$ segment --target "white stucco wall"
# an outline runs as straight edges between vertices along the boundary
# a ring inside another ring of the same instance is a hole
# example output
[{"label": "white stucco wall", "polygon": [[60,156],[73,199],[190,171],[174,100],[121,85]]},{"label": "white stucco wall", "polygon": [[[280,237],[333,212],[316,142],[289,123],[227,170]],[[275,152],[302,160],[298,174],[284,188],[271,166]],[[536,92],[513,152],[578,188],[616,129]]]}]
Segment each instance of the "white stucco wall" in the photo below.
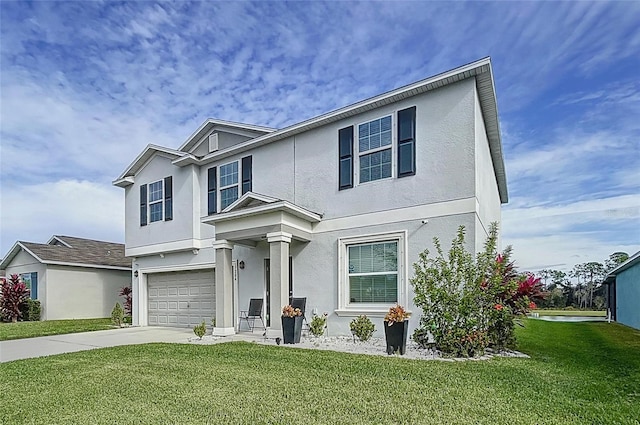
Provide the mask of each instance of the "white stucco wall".
[{"label": "white stucco wall", "polygon": [[474,181],[475,179],[475,193],[478,204],[476,233],[477,249],[482,249],[482,246],[488,234],[489,227],[492,222],[501,222],[501,204],[494,170],[485,127],[481,109],[477,93],[474,88],[475,128],[475,150],[476,156]]},{"label": "white stucco wall", "polygon": [[[156,252],[161,252],[184,248],[199,248],[200,239],[212,238],[215,232],[211,226],[201,224],[199,212],[202,199],[199,195],[200,177],[199,169],[194,166],[178,167],[171,164],[171,160],[157,154],[149,161],[135,177],[135,183],[125,189],[125,234],[126,256],[137,256],[140,250],[148,247],[147,251]],[[172,175],[173,181],[173,219],[169,221],[148,222],[147,226],[140,226],[140,186],[158,181]],[[162,246],[168,243],[172,245]]]},{"label": "white stucco wall", "polygon": [[47,293],[47,302],[43,309],[45,315],[44,319],[50,320],[110,317],[113,308],[116,302],[123,304],[125,298],[118,296],[120,288],[131,284],[131,276],[129,271],[125,271],[49,265],[46,272],[48,284]]}]

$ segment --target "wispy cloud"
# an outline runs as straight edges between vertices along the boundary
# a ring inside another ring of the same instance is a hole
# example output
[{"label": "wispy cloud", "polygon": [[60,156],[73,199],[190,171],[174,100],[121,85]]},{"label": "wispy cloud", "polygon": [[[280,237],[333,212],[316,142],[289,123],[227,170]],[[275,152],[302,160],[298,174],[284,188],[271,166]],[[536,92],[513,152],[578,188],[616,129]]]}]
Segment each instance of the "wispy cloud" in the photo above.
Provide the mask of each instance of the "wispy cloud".
[{"label": "wispy cloud", "polygon": [[[68,194],[71,186],[78,194],[100,196],[106,210],[123,212],[123,200],[109,184],[148,142],[177,148],[207,116],[279,128],[489,55],[493,58],[512,203],[505,210],[505,239],[509,242],[509,226],[523,226],[514,216],[536,220],[527,211],[552,217],[584,217],[578,208],[598,199],[620,202],[638,193],[640,91],[637,81],[640,45],[640,3],[569,3],[275,2],[0,2],[0,124],[2,180],[2,223],[0,248],[4,253],[16,238],[43,240],[65,228],[84,236],[97,223],[75,214],[78,225],[72,229],[61,211],[68,205],[84,213],[82,203]],[[612,229],[608,237],[620,241],[617,232],[637,217],[607,218],[604,212],[581,225]],[[11,203],[40,198],[38,211],[48,219],[14,215]],[[573,228],[564,220],[554,230],[567,237],[576,231],[585,239],[591,230]],[[106,219],[100,229],[110,224],[117,235],[122,223]],[[521,237],[534,241],[541,235],[512,233],[514,241]],[[567,251],[585,241],[577,238]],[[575,212],[560,213],[563,208],[575,208]]]}]

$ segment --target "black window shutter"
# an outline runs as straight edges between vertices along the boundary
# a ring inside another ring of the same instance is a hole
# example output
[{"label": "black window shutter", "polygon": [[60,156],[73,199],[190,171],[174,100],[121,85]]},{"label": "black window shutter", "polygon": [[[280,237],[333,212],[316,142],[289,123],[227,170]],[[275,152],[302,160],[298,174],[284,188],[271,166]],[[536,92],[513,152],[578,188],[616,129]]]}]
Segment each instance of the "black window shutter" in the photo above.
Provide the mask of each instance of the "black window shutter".
[{"label": "black window shutter", "polygon": [[172,196],[172,176],[169,176],[164,179],[164,198],[165,216],[164,220],[169,221],[173,219]]},{"label": "black window shutter", "polygon": [[414,175],[416,171],[416,151],[415,146],[416,118],[416,106],[398,111],[398,177],[402,177]]},{"label": "black window shutter", "polygon": [[242,158],[242,195],[252,190],[252,156],[249,156]]},{"label": "black window shutter", "polygon": [[339,190],[341,190],[353,187],[353,149],[354,127],[350,126],[339,130]]},{"label": "black window shutter", "polygon": [[147,224],[147,185],[145,184],[140,186],[140,226],[146,226]]},{"label": "black window shutter", "polygon": [[208,215],[217,213],[217,194],[216,190],[217,186],[216,187],[217,179],[217,167],[213,167],[208,169]]}]

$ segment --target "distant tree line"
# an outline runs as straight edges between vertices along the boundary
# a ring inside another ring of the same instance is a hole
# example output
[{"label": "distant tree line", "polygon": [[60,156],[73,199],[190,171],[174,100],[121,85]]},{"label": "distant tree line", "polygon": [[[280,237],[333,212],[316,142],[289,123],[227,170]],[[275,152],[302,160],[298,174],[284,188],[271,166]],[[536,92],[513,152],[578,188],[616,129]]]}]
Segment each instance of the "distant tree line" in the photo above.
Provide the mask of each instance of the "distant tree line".
[{"label": "distant tree line", "polygon": [[552,269],[543,269],[536,273],[541,280],[548,295],[545,299],[538,302],[538,308],[556,308],[560,309],[570,307],[581,309],[589,309],[600,310],[606,308],[606,289],[602,283],[609,272],[629,258],[628,254],[624,252],[614,252],[603,262],[591,262],[576,264],[570,272]]}]

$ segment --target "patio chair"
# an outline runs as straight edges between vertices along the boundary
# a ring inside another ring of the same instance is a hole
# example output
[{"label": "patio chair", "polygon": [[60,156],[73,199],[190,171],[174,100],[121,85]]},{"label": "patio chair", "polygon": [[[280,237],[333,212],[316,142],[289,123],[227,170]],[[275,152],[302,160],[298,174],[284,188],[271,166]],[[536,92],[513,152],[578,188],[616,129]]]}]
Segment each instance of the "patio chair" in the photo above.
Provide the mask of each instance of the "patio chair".
[{"label": "patio chair", "polygon": [[298,298],[294,297],[290,297],[290,304],[295,310],[295,308],[299,308],[301,310],[303,318],[303,330],[307,330],[309,329],[309,325],[307,321],[305,312],[306,306],[306,297],[302,297]]},{"label": "patio chair", "polygon": [[249,308],[250,309],[246,310],[240,311],[240,314],[238,328],[242,327],[241,326],[242,320],[246,321],[250,331],[253,331],[255,324],[255,320],[258,319],[262,322],[262,327],[266,330],[266,327],[263,318],[262,314],[263,306],[263,299],[259,299],[250,299]]}]

